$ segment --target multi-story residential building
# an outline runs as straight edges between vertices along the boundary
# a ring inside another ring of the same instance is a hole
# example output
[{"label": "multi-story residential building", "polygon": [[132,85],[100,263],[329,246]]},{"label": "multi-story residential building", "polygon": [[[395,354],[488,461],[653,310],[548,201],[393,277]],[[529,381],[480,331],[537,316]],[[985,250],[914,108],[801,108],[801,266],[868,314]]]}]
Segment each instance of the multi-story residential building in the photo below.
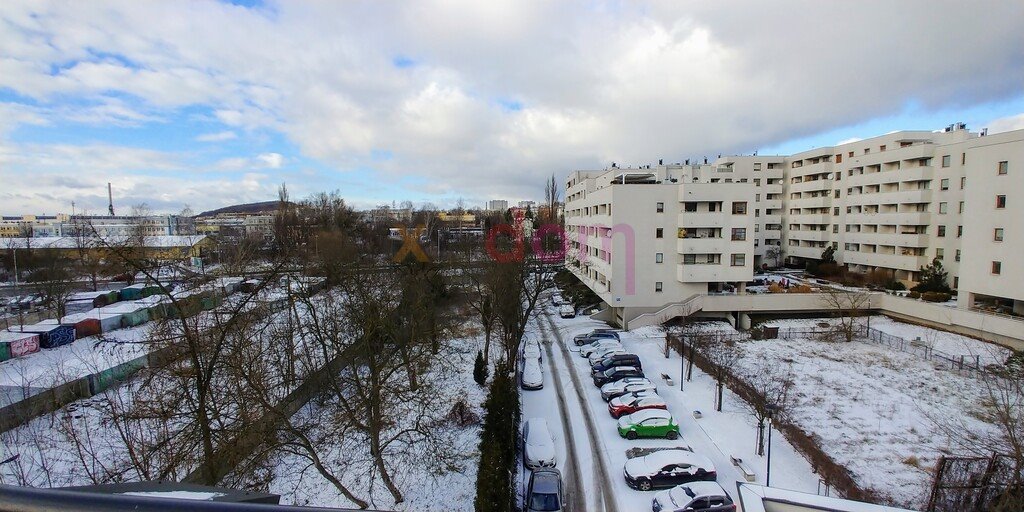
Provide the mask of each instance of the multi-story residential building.
[{"label": "multi-story residential building", "polygon": [[567,266],[608,303],[618,317],[628,319],[703,292],[731,288],[741,289],[757,267],[785,262],[796,267],[819,259],[826,247],[833,246],[837,263],[860,273],[881,269],[908,285],[920,280],[920,269],[938,258],[950,275],[950,285],[958,291],[958,305],[966,309],[984,304],[987,308],[1024,315],[1024,268],[1011,257],[1024,251],[1024,227],[1011,225],[1024,214],[1024,130],[988,135],[968,132],[963,125],[952,125],[942,132],[904,131],[786,156],[729,156],[705,165],[660,165],[654,167],[571,172],[566,183],[565,221],[571,249],[567,255]]},{"label": "multi-story residential building", "polygon": [[494,212],[504,212],[508,209],[509,205],[507,200],[490,200],[487,204],[487,210]]}]

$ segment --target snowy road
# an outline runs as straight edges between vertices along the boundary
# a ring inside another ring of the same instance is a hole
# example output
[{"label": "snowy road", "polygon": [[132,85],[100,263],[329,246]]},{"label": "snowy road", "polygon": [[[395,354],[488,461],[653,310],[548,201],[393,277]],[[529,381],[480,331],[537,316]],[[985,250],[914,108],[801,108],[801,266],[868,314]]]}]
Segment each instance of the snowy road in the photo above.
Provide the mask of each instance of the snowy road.
[{"label": "snowy road", "polygon": [[[655,329],[621,333],[622,341],[627,350],[639,355],[649,378],[658,385],[660,395],[668,401],[670,410],[680,424],[682,437],[675,441],[656,439],[629,441],[620,437],[597,388],[590,383],[588,361],[580,356],[570,340],[574,335],[608,325],[587,318],[561,319],[549,311],[538,318],[536,334],[543,340],[546,351],[544,368],[545,386],[543,390],[523,393],[524,418],[540,416],[547,419],[556,437],[560,457],[558,462],[565,479],[566,490],[572,495],[570,503],[573,510],[595,510],[622,511],[649,510],[654,493],[629,489],[621,475],[630,448],[688,447],[712,460],[718,472],[718,482],[729,492],[735,495],[736,481],[745,481],[738,468],[732,464],[731,457],[742,458],[755,474],[755,482],[765,482],[766,459],[754,454],[755,425],[739,398],[726,391],[724,411],[713,411],[714,381],[695,368],[692,381],[684,383],[685,392],[679,389],[681,358],[674,354],[666,360],[663,353],[664,333]],[[773,436],[771,478],[773,486],[813,493],[817,492],[818,478],[807,461],[776,431]],[[675,385],[669,388],[661,378],[662,373],[675,379]],[[699,408],[703,414],[702,419],[694,419],[691,412]]]}]

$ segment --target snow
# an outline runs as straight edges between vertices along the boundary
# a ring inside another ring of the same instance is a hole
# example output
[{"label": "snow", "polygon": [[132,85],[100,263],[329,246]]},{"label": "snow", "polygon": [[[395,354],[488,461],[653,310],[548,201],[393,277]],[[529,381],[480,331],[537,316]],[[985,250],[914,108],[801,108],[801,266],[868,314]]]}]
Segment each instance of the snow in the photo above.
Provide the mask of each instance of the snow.
[{"label": "snow", "polygon": [[135,491],[120,493],[124,495],[141,496],[146,497],[179,499],[192,500],[212,500],[219,497],[226,496],[226,493],[212,492],[184,491]]},{"label": "snow", "polygon": [[[605,464],[619,510],[648,510],[655,493],[631,490],[626,484],[622,472],[629,448],[691,448],[695,453],[710,458],[718,471],[718,481],[728,489],[743,478],[731,461],[730,456],[742,458],[757,473],[757,481],[764,482],[764,458],[755,456],[755,423],[732,393],[726,392],[724,412],[714,412],[712,405],[715,388],[713,380],[695,368],[692,381],[684,383],[685,392],[678,390],[681,360],[676,354],[664,359],[664,332],[657,326],[620,333],[625,348],[639,355],[649,378],[658,384],[658,392],[669,404],[668,409],[680,425],[681,438],[676,440],[648,439],[629,441],[620,437],[598,389],[590,383],[588,362],[574,353],[568,362],[557,353],[549,365],[545,365],[545,372],[558,371],[563,375],[561,393],[568,397],[569,417],[564,420],[555,406],[555,392],[547,384],[543,391],[523,393],[524,416],[539,415],[546,418],[555,433],[560,457],[558,462],[561,469],[566,462],[564,438],[558,435],[558,424],[573,431],[583,486],[579,506],[586,510],[595,509],[599,483],[590,468],[596,463]],[[818,479],[805,459],[776,431],[773,440],[772,464],[774,485],[812,493],[816,492]],[[599,439],[590,440],[582,415],[576,412],[579,406],[568,375],[569,371],[576,372],[585,387],[584,403],[597,423]],[[555,319],[562,337],[573,351],[572,336],[606,325],[585,317],[573,319]],[[593,461],[590,448],[591,441],[597,443],[601,461]],[[672,376],[676,383],[675,387],[668,387],[660,377],[662,373]],[[701,408],[704,417],[695,421],[690,412]],[[554,381],[546,378],[546,384]]]}]

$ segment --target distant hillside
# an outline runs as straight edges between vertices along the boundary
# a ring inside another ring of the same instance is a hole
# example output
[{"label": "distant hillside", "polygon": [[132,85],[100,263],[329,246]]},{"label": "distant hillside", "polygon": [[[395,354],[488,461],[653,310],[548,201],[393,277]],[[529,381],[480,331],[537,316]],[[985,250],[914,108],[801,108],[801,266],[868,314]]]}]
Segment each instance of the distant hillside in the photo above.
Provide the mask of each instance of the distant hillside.
[{"label": "distant hillside", "polygon": [[242,213],[246,213],[251,214],[256,213],[276,211],[279,203],[280,202],[276,200],[234,205],[200,213],[197,217],[201,218],[206,217],[211,217],[219,214]]}]

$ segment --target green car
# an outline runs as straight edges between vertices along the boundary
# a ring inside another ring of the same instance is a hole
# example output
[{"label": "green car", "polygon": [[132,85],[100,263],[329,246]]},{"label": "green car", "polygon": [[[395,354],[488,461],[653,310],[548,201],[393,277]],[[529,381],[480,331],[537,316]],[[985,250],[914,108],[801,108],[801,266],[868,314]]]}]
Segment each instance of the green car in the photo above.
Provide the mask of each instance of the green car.
[{"label": "green car", "polygon": [[679,426],[668,411],[663,409],[644,409],[629,415],[622,416],[618,420],[618,431],[621,437],[632,440],[641,437],[645,437],[675,439],[679,437]]}]

